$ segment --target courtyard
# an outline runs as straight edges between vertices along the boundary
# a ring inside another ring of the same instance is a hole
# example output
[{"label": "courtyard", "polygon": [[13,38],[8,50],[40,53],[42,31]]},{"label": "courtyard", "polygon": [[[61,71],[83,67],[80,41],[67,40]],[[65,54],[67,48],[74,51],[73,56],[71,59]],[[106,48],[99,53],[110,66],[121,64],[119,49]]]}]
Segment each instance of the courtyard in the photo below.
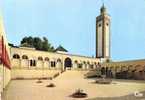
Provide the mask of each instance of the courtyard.
[{"label": "courtyard", "polygon": [[[94,83],[94,79],[84,79],[84,73],[85,75],[86,71],[70,71],[68,70],[53,80],[42,80],[42,83],[37,83],[37,80],[12,80],[6,89],[4,93],[4,100],[86,100],[113,100],[111,99],[102,99],[105,98],[113,98],[125,96],[129,95],[133,95],[135,91],[145,91],[145,81],[125,80],[112,80],[114,81],[110,84],[109,85],[97,84]],[[71,94],[77,90],[75,89],[83,89],[88,95],[88,97],[84,99],[85,98],[79,99],[70,97]],[[45,86],[49,84],[49,83],[53,83],[57,86],[52,88],[50,88]],[[126,99],[118,99],[119,100],[128,100]],[[138,99],[137,97],[137,100],[141,100],[142,99]],[[114,100],[118,100],[116,99],[114,99]],[[135,96],[133,97],[136,98]]]}]

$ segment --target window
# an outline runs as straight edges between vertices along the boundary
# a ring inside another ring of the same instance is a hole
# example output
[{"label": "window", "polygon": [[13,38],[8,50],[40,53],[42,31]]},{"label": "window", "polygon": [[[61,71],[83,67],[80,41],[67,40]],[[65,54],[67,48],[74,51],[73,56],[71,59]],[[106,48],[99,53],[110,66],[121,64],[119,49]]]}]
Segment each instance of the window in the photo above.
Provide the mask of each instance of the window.
[{"label": "window", "polygon": [[49,61],[49,58],[47,57],[45,57],[45,61]]},{"label": "window", "polygon": [[30,66],[36,66],[36,61],[34,60],[30,60]]},{"label": "window", "polygon": [[109,26],[109,23],[106,23],[107,26]]},{"label": "window", "polygon": [[23,54],[22,59],[28,59],[28,58],[25,54],[24,56]]},{"label": "window", "polygon": [[78,68],[82,68],[82,64],[78,64]]},{"label": "window", "polygon": [[60,57],[58,60],[57,58],[57,62],[61,62],[61,61]]},{"label": "window", "polygon": [[78,62],[76,59],[75,61],[76,65]]},{"label": "window", "polygon": [[55,67],[56,65],[55,61],[51,61],[51,67]]},{"label": "window", "polygon": [[86,64],[85,60],[84,62],[83,60],[83,64]]},{"label": "window", "polygon": [[38,60],[43,61],[43,58],[42,57],[38,57]]},{"label": "window", "polygon": [[101,24],[99,24],[99,27],[101,27]]},{"label": "window", "polygon": [[90,62],[88,60],[87,64],[90,65]]},{"label": "window", "polygon": [[33,66],[33,60],[30,60],[30,66]]},{"label": "window", "polygon": [[14,53],[13,58],[18,59],[21,57],[17,54],[15,54]]}]

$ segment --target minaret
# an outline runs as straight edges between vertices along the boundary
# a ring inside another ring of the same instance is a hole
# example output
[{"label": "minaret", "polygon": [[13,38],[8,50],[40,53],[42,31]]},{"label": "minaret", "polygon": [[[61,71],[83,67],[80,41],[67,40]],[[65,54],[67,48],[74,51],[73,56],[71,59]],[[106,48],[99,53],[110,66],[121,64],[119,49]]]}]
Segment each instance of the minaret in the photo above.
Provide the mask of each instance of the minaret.
[{"label": "minaret", "polygon": [[110,17],[107,13],[107,11],[104,5],[104,3],[100,10],[100,14],[97,18],[96,16],[96,58],[102,58],[109,59],[110,57]]}]

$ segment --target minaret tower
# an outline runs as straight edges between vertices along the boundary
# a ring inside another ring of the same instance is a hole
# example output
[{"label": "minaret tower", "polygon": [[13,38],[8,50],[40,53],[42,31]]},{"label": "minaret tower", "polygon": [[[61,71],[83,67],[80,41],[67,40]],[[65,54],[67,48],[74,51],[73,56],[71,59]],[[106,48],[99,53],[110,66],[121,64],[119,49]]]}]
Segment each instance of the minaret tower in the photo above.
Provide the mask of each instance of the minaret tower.
[{"label": "minaret tower", "polygon": [[107,13],[107,11],[104,5],[104,3],[100,10],[100,14],[97,18],[96,16],[96,58],[102,58],[109,59],[110,57],[110,17]]}]

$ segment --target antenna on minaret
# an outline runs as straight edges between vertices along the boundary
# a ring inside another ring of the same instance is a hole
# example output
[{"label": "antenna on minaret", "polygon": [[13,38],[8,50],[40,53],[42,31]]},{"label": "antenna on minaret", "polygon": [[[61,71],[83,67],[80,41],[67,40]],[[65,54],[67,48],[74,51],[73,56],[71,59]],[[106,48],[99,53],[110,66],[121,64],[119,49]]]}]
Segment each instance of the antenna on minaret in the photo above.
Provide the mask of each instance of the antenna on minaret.
[{"label": "antenna on minaret", "polygon": [[102,6],[100,10],[101,12],[101,14],[105,14],[106,13],[106,9],[104,4],[104,0],[100,0],[102,1]]},{"label": "antenna on minaret", "polygon": [[100,0],[102,1],[102,5],[104,6],[104,0]]}]

